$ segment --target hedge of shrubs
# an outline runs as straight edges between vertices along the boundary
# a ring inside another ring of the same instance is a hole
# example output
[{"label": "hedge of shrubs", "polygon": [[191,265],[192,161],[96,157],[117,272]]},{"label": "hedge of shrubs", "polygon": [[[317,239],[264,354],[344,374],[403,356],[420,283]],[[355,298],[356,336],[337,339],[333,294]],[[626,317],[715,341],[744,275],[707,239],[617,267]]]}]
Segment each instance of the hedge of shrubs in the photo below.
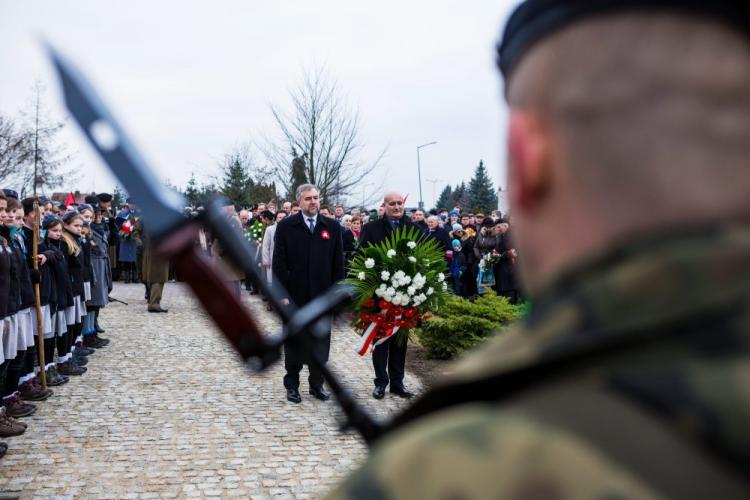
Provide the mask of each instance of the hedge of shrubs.
[{"label": "hedge of shrubs", "polygon": [[505,297],[498,296],[489,291],[484,295],[472,301],[457,297],[451,297],[438,314],[423,322],[421,326],[414,331],[420,343],[427,351],[428,357],[440,359],[448,359],[456,356],[465,350],[472,348],[494,334],[500,329],[509,323],[518,319],[526,312],[528,305],[511,305]]}]

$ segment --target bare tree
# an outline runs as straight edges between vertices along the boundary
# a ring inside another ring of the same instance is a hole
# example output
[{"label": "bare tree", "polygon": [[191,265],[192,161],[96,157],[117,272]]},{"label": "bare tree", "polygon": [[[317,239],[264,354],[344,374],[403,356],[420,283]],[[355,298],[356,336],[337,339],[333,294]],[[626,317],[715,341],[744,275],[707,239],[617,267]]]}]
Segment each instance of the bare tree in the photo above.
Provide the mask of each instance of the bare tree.
[{"label": "bare tree", "polygon": [[71,155],[67,153],[64,145],[59,142],[58,135],[65,123],[51,120],[44,104],[44,88],[37,82],[33,88],[33,96],[29,111],[23,112],[23,125],[17,126],[11,118],[0,117],[0,178],[0,182],[14,187],[24,197],[34,193],[38,189],[53,188],[62,184],[64,179],[67,183],[77,179],[70,172],[61,170],[71,159]]},{"label": "bare tree", "polygon": [[[301,84],[290,92],[292,104],[288,112],[276,106],[271,105],[271,111],[280,131],[280,140],[269,142],[265,151],[271,173],[286,191],[288,198],[294,191],[296,181],[302,177],[319,187],[323,203],[339,202],[359,192],[359,186],[374,173],[385,153],[385,149],[369,162],[362,159],[363,145],[360,136],[360,119],[358,110],[349,107],[342,98],[335,82],[326,76],[322,69],[304,72]],[[300,160],[304,160],[304,176],[299,172]],[[292,168],[293,160],[296,168]]]},{"label": "bare tree", "polygon": [[13,119],[7,116],[0,115],[0,182],[4,185],[14,185],[14,181],[17,176],[21,166],[29,162],[33,155],[32,140],[28,131],[18,127]]}]

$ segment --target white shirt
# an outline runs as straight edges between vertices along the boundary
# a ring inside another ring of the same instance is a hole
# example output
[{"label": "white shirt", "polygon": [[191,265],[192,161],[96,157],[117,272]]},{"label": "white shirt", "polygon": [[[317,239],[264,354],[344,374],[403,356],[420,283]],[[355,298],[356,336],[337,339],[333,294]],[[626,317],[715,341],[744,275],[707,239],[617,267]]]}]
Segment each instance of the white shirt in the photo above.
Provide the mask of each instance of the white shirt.
[{"label": "white shirt", "polygon": [[314,227],[313,228],[317,225],[317,221],[318,215],[317,213],[311,216],[309,216],[301,212],[305,226],[309,229],[310,229],[310,223],[309,219],[312,219]]}]

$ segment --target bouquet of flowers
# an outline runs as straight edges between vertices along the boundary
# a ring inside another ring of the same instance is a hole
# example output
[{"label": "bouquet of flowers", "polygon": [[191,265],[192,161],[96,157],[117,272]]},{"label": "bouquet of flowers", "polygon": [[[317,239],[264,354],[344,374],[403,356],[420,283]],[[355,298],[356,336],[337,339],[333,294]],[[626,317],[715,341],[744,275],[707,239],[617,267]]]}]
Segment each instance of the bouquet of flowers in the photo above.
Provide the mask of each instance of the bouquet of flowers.
[{"label": "bouquet of flowers", "polygon": [[135,222],[133,218],[129,218],[123,222],[121,226],[119,231],[119,235],[121,239],[131,239],[134,234],[135,230]]},{"label": "bouquet of flowers", "polygon": [[262,242],[266,227],[263,223],[256,219],[246,231],[246,237],[252,242],[259,244]]},{"label": "bouquet of flowers", "polygon": [[478,265],[479,271],[477,278],[478,292],[483,295],[485,287],[490,287],[495,285],[495,279],[493,267],[499,260],[500,256],[496,249],[483,255]]},{"label": "bouquet of flowers", "polygon": [[446,265],[442,249],[436,241],[424,239],[420,231],[414,227],[400,227],[381,243],[363,248],[352,261],[346,282],[357,289],[357,299],[352,308],[355,316],[353,327],[362,335],[355,349],[361,355],[394,335],[399,334],[399,341],[406,342],[408,335],[408,330],[414,328],[426,314],[437,309],[443,304],[449,293],[446,281]]}]

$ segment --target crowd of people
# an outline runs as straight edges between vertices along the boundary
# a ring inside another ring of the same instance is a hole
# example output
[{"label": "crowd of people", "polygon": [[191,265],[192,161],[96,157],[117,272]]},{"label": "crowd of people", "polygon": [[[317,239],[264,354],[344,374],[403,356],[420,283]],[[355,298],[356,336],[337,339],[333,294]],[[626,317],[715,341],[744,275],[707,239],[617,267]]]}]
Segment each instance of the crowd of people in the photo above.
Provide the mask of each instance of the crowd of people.
[{"label": "crowd of people", "polygon": [[[0,345],[0,387],[2,391],[2,408],[0,412],[0,438],[22,435],[28,426],[17,418],[32,415],[37,409],[36,403],[47,400],[53,393],[52,387],[68,383],[70,378],[83,375],[90,356],[110,342],[98,334],[105,333],[98,320],[101,309],[108,304],[112,284],[111,267],[109,259],[109,225],[111,197],[106,194],[73,207],[60,206],[45,198],[40,199],[40,220],[43,233],[35,240],[38,248],[34,249],[36,220],[35,200],[31,198],[20,199],[15,191],[5,189],[0,194],[0,321],[2,328],[2,341]],[[41,322],[37,316],[36,289],[38,288]],[[7,445],[0,442],[0,457],[7,451]],[[43,340],[44,347],[40,354],[37,346]],[[42,371],[47,387],[43,386]]]},{"label": "crowd of people", "polygon": [[[520,300],[519,289],[515,276],[516,252],[511,243],[510,218],[504,217],[498,209],[486,215],[481,212],[467,212],[457,206],[452,209],[433,209],[429,211],[413,208],[405,211],[410,221],[428,238],[436,241],[444,251],[452,281],[453,293],[464,298],[473,298],[489,289],[505,297],[514,304]],[[276,223],[291,215],[299,214],[300,208],[298,202],[284,202],[279,209],[273,201],[241,209],[235,213],[233,204],[228,213],[234,216],[249,240],[254,241],[260,246],[259,260],[270,281]],[[342,235],[345,261],[349,262],[361,245],[361,232],[364,224],[384,218],[384,209],[382,205],[375,210],[368,210],[364,208],[322,205],[319,210],[320,215],[334,219],[343,229]],[[483,273],[480,264],[483,258],[489,263]],[[197,214],[199,210],[190,208],[192,214]],[[251,293],[257,293],[248,282]]]},{"label": "crowd of people", "polygon": [[[44,369],[47,387],[57,386],[85,373],[88,357],[108,344],[98,320],[100,312],[112,299],[113,281],[144,284],[148,313],[168,313],[160,304],[165,282],[177,277],[168,260],[158,257],[144,228],[144,217],[131,198],[119,207],[112,207],[113,197],[107,193],[87,195],[81,203],[55,201],[43,196],[38,198],[40,223],[35,264],[34,256],[35,198],[21,199],[13,190],[5,189],[0,197],[0,304],[3,330],[0,351],[0,384],[3,410],[0,414],[0,438],[23,434],[27,425],[16,419],[35,413],[35,403],[50,398],[53,390],[42,386],[40,373]],[[509,243],[509,222],[497,210],[489,214],[463,212],[459,207],[441,210],[406,209],[402,195],[388,194],[377,210],[320,205],[317,190],[312,184],[299,187],[295,201],[260,203],[243,209],[226,200],[225,215],[257,246],[257,263],[270,284],[275,275],[289,292],[289,299],[300,307],[345,277],[347,264],[361,247],[381,241],[390,232],[392,220],[417,227],[426,238],[435,240],[444,251],[455,294],[470,298],[491,287],[514,302],[519,299],[513,272],[515,254]],[[373,351],[375,398],[381,399],[389,382],[393,393],[406,398],[412,395],[403,385],[406,346],[388,342]],[[213,261],[239,296],[243,283],[251,295],[260,293],[240,268],[225,253],[219,241],[201,229],[197,243]],[[285,351],[287,400],[299,402],[299,372],[310,356],[291,345]],[[34,286],[39,285],[44,343],[44,367],[39,367]],[[310,393],[318,399],[329,400],[321,375],[312,368],[310,376]],[[313,349],[324,363],[328,358],[329,340]],[[202,207],[187,207],[185,217],[198,216]],[[300,274],[299,265],[314,267],[312,280],[307,269]],[[314,240],[316,228],[323,231],[324,240]],[[483,269],[482,258],[492,262],[491,268]],[[295,220],[305,232],[294,233]]]}]

